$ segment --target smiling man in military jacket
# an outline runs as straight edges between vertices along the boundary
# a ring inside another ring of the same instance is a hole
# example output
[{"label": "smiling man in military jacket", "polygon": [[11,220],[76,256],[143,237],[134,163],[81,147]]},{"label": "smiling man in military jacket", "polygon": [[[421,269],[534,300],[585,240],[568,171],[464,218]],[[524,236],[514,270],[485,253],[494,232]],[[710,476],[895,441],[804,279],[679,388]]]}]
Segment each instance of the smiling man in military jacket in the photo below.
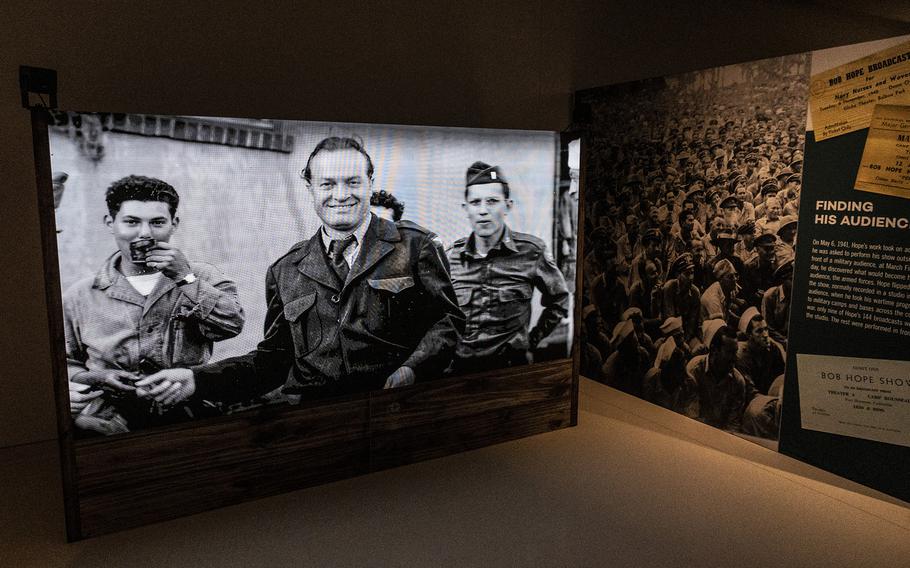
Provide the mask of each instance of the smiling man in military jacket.
[{"label": "smiling man in military jacket", "polygon": [[285,394],[300,396],[304,400],[407,385],[439,377],[450,362],[465,319],[457,303],[441,242],[433,233],[409,221],[392,222],[370,214],[374,163],[359,142],[350,138],[329,137],[315,146],[302,173],[313,199],[315,212],[324,223],[314,236],[295,245],[269,268],[266,277],[267,310],[263,339],[252,353],[203,366],[161,373],[146,380],[151,385],[180,381],[190,396],[229,401],[249,399],[283,385]]},{"label": "smiling man in military jacket", "polygon": [[[568,312],[569,295],[565,280],[552,258],[547,254],[544,241],[532,235],[512,231],[504,221],[514,202],[510,199],[510,188],[499,167],[478,161],[471,165],[466,174],[465,201],[462,205],[472,226],[472,233],[467,237],[458,239],[447,253],[458,302],[467,319],[465,332],[457,347],[453,370],[459,373],[507,367],[528,363],[530,351],[551,333]],[[529,330],[533,289],[540,290],[543,310],[534,328]]]}]

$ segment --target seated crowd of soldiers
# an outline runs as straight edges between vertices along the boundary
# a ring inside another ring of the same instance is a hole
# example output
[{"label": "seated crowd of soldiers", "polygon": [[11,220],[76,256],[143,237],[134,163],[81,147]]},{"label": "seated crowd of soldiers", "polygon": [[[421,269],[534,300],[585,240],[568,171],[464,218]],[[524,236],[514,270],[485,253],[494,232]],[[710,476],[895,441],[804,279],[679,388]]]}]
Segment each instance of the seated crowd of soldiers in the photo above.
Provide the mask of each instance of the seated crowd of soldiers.
[{"label": "seated crowd of soldiers", "polygon": [[595,148],[592,164],[596,186],[588,188],[585,205],[587,232],[584,275],[582,375],[720,428],[776,439],[787,341],[802,162],[804,110],[732,110],[716,104],[698,110],[695,102],[683,119],[667,119],[662,138],[636,141],[624,135],[622,144]]}]

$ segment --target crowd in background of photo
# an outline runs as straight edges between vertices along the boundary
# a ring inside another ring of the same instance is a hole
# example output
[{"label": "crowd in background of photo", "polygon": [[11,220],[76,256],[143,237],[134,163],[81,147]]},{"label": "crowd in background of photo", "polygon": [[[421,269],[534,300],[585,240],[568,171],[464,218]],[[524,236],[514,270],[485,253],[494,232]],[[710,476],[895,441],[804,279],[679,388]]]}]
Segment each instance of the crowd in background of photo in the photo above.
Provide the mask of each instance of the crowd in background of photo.
[{"label": "crowd in background of photo", "polygon": [[799,54],[580,92],[576,99],[580,124],[590,132],[584,205],[585,241],[581,374],[724,430],[773,440],[778,437],[805,133],[810,55]]}]

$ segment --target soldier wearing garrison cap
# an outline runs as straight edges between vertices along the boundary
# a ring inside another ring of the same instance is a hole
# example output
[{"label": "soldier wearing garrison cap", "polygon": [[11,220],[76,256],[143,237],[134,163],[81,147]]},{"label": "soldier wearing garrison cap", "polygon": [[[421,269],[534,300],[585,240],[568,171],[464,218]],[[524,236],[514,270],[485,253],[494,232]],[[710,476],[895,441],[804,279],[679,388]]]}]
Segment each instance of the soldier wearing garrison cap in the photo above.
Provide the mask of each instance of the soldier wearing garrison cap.
[{"label": "soldier wearing garrison cap", "polygon": [[737,227],[737,242],[734,248],[734,254],[743,261],[744,264],[753,258],[756,254],[754,245],[755,237],[755,225],[754,221],[750,219],[745,221]]},{"label": "soldier wearing garrison cap", "polygon": [[784,188],[778,193],[778,197],[781,201],[783,205],[783,215],[797,216],[800,201],[801,191],[801,174],[795,173],[787,177],[785,180]]},{"label": "soldier wearing garrison cap", "polygon": [[761,304],[762,314],[768,324],[771,337],[783,345],[787,345],[789,315],[791,300],[794,260],[791,258],[777,267],[772,276],[772,287],[765,291],[762,297]]},{"label": "soldier wearing garrison cap", "polygon": [[[598,226],[588,236],[591,251],[584,256],[583,263],[583,278],[585,291],[590,295],[593,287],[600,278],[606,274],[608,280],[617,281],[619,276],[618,268],[623,259],[618,256],[619,250],[610,230],[604,226]],[[625,296],[625,285],[620,282],[619,284]]]},{"label": "soldier wearing garrison cap", "polygon": [[641,396],[644,378],[650,366],[651,357],[646,349],[641,346],[639,338],[632,320],[626,320],[617,324],[614,328],[611,343],[615,350],[607,359],[602,369],[602,374],[605,384],[634,396]]},{"label": "soldier wearing garrison cap", "polygon": [[687,372],[695,381],[698,386],[699,410],[698,419],[715,427],[736,432],[742,430],[743,418],[747,406],[758,393],[754,386],[735,367],[738,346],[735,330],[720,319],[711,319],[704,324],[704,342],[708,349],[708,353],[694,357],[687,366]]},{"label": "soldier wearing garrison cap", "polygon": [[722,200],[719,205],[720,213],[726,224],[732,227],[738,226],[741,222],[743,211],[743,203],[741,199],[735,195],[729,195]]},{"label": "soldier wearing garrison cap", "polygon": [[730,260],[723,259],[714,264],[713,271],[715,282],[709,286],[701,296],[701,312],[703,320],[717,319],[732,320],[732,315],[740,311],[742,303],[737,297],[739,275]]},{"label": "soldier wearing garrison cap", "polygon": [[711,281],[715,282],[714,272],[716,264],[723,260],[729,261],[734,267],[737,274],[742,275],[745,269],[744,263],[735,253],[735,246],[738,241],[738,235],[732,226],[723,223],[718,226],[716,231],[712,232],[711,242],[716,248],[717,254],[707,261],[706,265],[711,271]]},{"label": "soldier wearing garrison cap", "polygon": [[657,228],[650,228],[645,231],[641,238],[642,251],[636,257],[632,259],[630,279],[630,287],[643,278],[645,270],[645,265],[650,262],[655,264],[658,274],[664,274],[664,252],[663,233]]},{"label": "soldier wearing garrison cap", "polygon": [[742,202],[743,212],[744,216],[754,219],[755,211],[753,203],[754,197],[748,186],[748,184],[744,182],[739,182],[732,188],[732,193]]},{"label": "soldier wearing garrison cap", "polygon": [[683,333],[685,341],[694,349],[698,344],[700,337],[701,316],[700,307],[700,293],[693,283],[695,267],[691,254],[685,252],[675,260],[671,268],[670,275],[671,279],[663,285],[662,318],[679,317],[683,322]]},{"label": "soldier wearing garrison cap", "polygon": [[760,393],[767,395],[771,389],[773,382],[783,375],[786,356],[784,347],[779,343],[770,337],[768,325],[761,313],[755,307],[750,307],[742,314],[738,325],[741,335],[745,337],[745,341],[740,341],[737,354],[736,367],[746,379],[752,382]]},{"label": "soldier wearing garrison cap", "polygon": [[691,352],[682,338],[682,322],[680,318],[668,318],[660,328],[666,337],[662,340],[652,367],[646,374],[643,381],[642,397],[649,401],[692,418],[697,417],[698,409],[697,384],[686,371],[686,365],[691,357]]},{"label": "soldier wearing garrison cap", "polygon": [[[547,251],[544,241],[532,235],[511,230],[505,220],[513,205],[509,184],[499,167],[476,161],[467,169],[463,207],[472,226],[471,234],[455,241],[447,253],[452,279],[459,305],[466,315],[465,331],[456,348],[453,369],[457,372],[471,372],[529,363],[529,355],[559,324],[568,313],[569,294],[564,277]],[[532,297],[535,290],[539,290],[543,310],[535,325],[531,328]]]},{"label": "soldier wearing garrison cap", "polygon": [[779,240],[773,232],[766,230],[757,234],[754,243],[757,254],[745,264],[743,275],[743,296],[750,305],[759,306],[766,290],[773,286],[773,275],[779,264],[777,253]]},{"label": "soldier wearing garrison cap", "polygon": [[630,263],[633,258],[642,252],[642,240],[639,234],[639,229],[640,225],[638,217],[630,214],[625,217],[625,230],[616,242],[619,258],[624,262]]}]

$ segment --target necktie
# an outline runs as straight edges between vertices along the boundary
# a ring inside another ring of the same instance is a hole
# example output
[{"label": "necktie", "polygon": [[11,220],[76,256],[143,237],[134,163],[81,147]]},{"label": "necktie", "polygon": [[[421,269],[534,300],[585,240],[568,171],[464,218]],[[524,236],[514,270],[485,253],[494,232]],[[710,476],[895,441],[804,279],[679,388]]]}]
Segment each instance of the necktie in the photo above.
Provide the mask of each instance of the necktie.
[{"label": "necktie", "polygon": [[350,269],[344,255],[345,250],[355,242],[355,235],[350,235],[343,239],[333,239],[330,243],[328,254],[331,265],[343,284],[345,283]]}]

